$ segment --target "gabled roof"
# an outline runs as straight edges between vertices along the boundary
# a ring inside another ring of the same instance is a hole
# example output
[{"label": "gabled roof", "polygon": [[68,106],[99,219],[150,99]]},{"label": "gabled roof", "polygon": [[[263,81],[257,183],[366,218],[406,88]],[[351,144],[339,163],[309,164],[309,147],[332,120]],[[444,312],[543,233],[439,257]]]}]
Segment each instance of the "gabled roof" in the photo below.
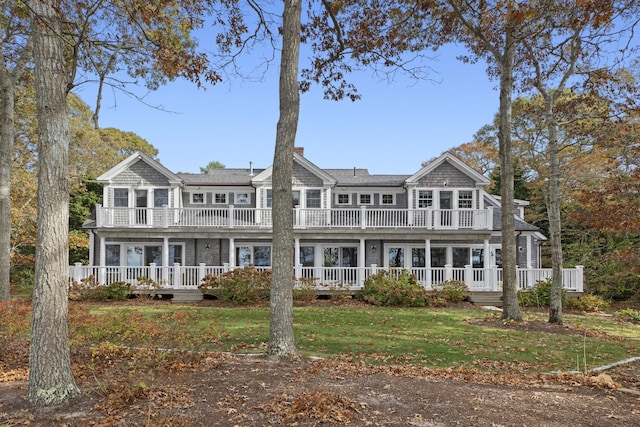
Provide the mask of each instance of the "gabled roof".
[{"label": "gabled roof", "polygon": [[445,152],[438,158],[430,162],[425,166],[413,175],[406,179],[406,183],[409,184],[416,183],[424,176],[430,173],[445,162],[450,164],[476,182],[476,185],[486,185],[490,183],[489,179],[465,163],[449,152]]},{"label": "gabled roof", "polygon": [[[324,185],[335,185],[337,181],[334,177],[311,162],[304,157],[294,151],[294,162],[298,164],[322,180]],[[271,178],[273,171],[273,166],[270,166],[254,177],[251,181],[253,183],[258,183],[263,182]]]},{"label": "gabled roof", "polygon": [[104,184],[109,184],[113,179],[139,161],[143,161],[144,162],[166,177],[171,184],[178,184],[182,183],[181,178],[152,158],[143,152],[137,151],[98,177],[97,181]]}]

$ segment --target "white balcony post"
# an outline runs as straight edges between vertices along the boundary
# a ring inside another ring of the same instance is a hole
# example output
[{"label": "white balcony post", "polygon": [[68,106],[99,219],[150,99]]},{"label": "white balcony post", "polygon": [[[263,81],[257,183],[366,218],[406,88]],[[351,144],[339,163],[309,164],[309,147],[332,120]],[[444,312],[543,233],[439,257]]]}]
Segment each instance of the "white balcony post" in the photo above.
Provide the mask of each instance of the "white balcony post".
[{"label": "white balcony post", "polygon": [[168,237],[163,237],[162,258],[162,281],[169,283],[169,241]]},{"label": "white balcony post", "polygon": [[234,228],[234,209],[235,209],[234,205],[229,205],[228,214],[228,224],[229,228]]},{"label": "white balcony post", "polygon": [[300,205],[296,205],[294,208],[294,227],[306,227],[306,224],[304,220],[305,219],[302,212]]},{"label": "white balcony post", "polygon": [[102,205],[100,204],[96,204],[96,226],[99,228],[103,226],[103,218]]},{"label": "white balcony post", "polygon": [[73,281],[78,283],[81,281],[82,277],[82,263],[78,262],[77,261],[74,265],[73,274]]},{"label": "white balcony post", "polygon": [[366,206],[361,206],[361,213],[360,211],[361,216],[360,220],[361,224],[361,229],[365,229],[367,227],[366,216]]},{"label": "white balcony post", "polygon": [[225,273],[229,271],[230,271],[230,264],[228,263],[223,263],[223,272]]},{"label": "white balcony post", "polygon": [[470,290],[474,288],[473,283],[474,285],[473,269],[472,265],[465,265],[465,283]]},{"label": "white balcony post", "polygon": [[173,288],[181,288],[182,286],[181,268],[181,264],[179,263],[174,263],[173,285]]},{"label": "white balcony post", "polygon": [[489,206],[487,210],[486,223],[486,229],[491,230],[493,230],[493,222],[494,214],[493,210],[494,210],[493,206]]},{"label": "white balcony post", "polygon": [[499,284],[498,276],[499,270],[496,264],[491,267],[491,271],[492,283],[493,291],[499,291],[501,290]]},{"label": "white balcony post", "polygon": [[450,264],[446,264],[445,267],[445,281],[449,281],[452,280],[453,276],[453,266]]},{"label": "white balcony post", "polygon": [[371,264],[371,273],[373,274],[377,274],[379,272],[378,269],[378,265],[374,263],[375,264]]},{"label": "white balcony post", "polygon": [[162,225],[164,228],[168,228],[169,224],[169,210],[167,204],[163,205],[163,220]]},{"label": "white balcony post", "polygon": [[149,276],[148,278],[155,283],[156,282],[157,274],[157,264],[155,263],[150,263],[149,266]]}]

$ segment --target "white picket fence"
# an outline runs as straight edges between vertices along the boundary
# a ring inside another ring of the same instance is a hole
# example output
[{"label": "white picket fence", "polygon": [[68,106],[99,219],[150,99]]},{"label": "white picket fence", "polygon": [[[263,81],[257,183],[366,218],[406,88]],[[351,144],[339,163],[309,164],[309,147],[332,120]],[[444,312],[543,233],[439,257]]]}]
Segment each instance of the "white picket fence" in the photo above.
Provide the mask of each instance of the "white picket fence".
[{"label": "white picket fence", "polygon": [[[197,289],[206,275],[219,276],[235,268],[228,265],[218,266],[209,266],[202,264],[195,266],[182,266],[178,264],[171,266],[161,266],[153,265],[136,267],[124,266],[87,266],[79,263],[69,267],[70,283],[91,280],[97,283],[107,285],[118,282],[125,282],[137,287],[145,287],[150,282],[163,289]],[[502,290],[502,268],[473,268],[469,266],[460,269],[448,265],[444,267],[422,268],[409,269],[426,289],[449,280],[457,280],[466,283],[469,289],[474,292]],[[295,266],[293,273],[296,278],[303,279],[306,284],[312,283],[318,290],[341,289],[354,291],[362,289],[365,280],[371,275],[380,272],[381,268],[375,265],[365,267],[311,267]],[[541,268],[517,269],[518,290],[530,288],[538,281],[552,277],[552,270]],[[563,286],[567,291],[584,292],[584,270],[582,265],[571,268],[563,269]],[[391,273],[400,274],[403,269],[392,269]],[[269,267],[256,267],[260,269],[269,269]]]}]

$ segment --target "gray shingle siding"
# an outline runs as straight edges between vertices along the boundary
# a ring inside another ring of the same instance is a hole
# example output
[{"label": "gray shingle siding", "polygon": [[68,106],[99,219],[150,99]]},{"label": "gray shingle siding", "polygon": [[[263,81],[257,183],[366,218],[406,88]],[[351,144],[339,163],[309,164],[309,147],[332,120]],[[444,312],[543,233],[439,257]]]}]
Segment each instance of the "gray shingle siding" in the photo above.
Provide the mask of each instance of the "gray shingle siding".
[{"label": "gray shingle siding", "polygon": [[447,162],[444,162],[428,174],[422,177],[419,181],[418,186],[421,187],[433,187],[437,188],[443,186],[444,182],[447,182],[447,187],[457,187],[466,188],[475,187],[476,183],[468,176]]}]

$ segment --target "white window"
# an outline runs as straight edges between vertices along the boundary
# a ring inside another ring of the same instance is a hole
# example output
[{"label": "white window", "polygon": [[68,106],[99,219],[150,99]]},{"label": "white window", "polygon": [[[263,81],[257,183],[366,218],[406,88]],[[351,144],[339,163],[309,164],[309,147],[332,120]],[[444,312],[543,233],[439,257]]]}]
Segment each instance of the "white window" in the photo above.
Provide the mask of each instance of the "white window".
[{"label": "white window", "polygon": [[306,207],[309,208],[320,208],[321,206],[321,190],[317,189],[310,189],[306,190]]},{"label": "white window", "polygon": [[370,205],[373,203],[373,199],[371,194],[368,193],[358,194],[358,201],[359,205]]},{"label": "white window", "polygon": [[350,194],[337,194],[337,205],[351,205]]},{"label": "white window", "polygon": [[458,194],[458,208],[463,209],[472,209],[473,207],[473,192],[468,190],[461,190]]},{"label": "white window", "polygon": [[215,193],[214,196],[214,203],[217,204],[227,204],[227,193]]},{"label": "white window", "polygon": [[191,193],[191,203],[194,204],[204,204],[205,202],[205,198],[204,193]]},{"label": "white window", "polygon": [[417,204],[418,208],[428,208],[433,206],[433,192],[430,190],[418,190]]},{"label": "white window", "polygon": [[382,194],[380,195],[381,201],[381,205],[395,205],[395,194]]},{"label": "white window", "polygon": [[245,267],[251,264],[257,267],[266,267],[271,266],[271,246],[263,245],[250,245],[246,246],[242,246],[236,247],[236,260],[237,266]]},{"label": "white window", "polygon": [[249,204],[250,199],[248,193],[236,193],[235,196],[235,204]]},{"label": "white window", "polygon": [[154,207],[158,207],[169,206],[169,204],[168,189],[160,189],[156,188],[153,192],[154,202]]},{"label": "white window", "polygon": [[114,188],[113,199],[114,207],[129,207],[129,190],[126,188]]}]

